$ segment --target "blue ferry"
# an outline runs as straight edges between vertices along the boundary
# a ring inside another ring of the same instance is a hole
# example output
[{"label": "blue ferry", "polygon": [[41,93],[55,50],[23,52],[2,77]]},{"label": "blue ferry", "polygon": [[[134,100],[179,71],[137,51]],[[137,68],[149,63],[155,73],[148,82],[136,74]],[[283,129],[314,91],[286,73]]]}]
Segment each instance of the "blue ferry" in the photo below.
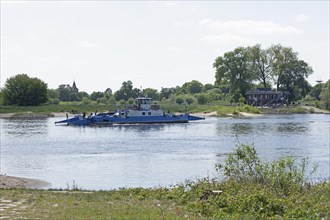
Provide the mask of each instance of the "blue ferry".
[{"label": "blue ferry", "polygon": [[186,123],[190,121],[202,120],[206,118],[191,115],[186,113],[187,114],[181,114],[179,115],[167,113],[160,109],[160,106],[156,104],[152,104],[152,99],[147,97],[140,97],[136,99],[136,104],[124,110],[118,110],[115,112],[110,112],[100,113],[92,115],[87,116],[84,114],[77,115],[71,118],[55,122],[57,124],[80,125],[90,125],[113,124],[139,124],[162,123]]}]

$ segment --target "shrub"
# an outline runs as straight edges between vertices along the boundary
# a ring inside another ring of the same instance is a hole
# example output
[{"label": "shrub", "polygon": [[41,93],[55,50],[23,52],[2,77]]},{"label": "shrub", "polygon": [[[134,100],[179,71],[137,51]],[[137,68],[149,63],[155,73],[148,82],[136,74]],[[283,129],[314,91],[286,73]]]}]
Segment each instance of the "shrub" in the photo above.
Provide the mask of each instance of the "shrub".
[{"label": "shrub", "polygon": [[61,102],[60,101],[58,98],[54,98],[52,101],[52,104],[57,105]]},{"label": "shrub", "polygon": [[87,105],[91,103],[91,100],[87,97],[83,97],[82,102],[82,104]]},{"label": "shrub", "polygon": [[[292,188],[298,189],[304,186],[308,182],[305,176],[306,168],[309,162],[304,157],[299,164],[293,157],[283,157],[271,163],[263,162],[260,160],[253,145],[249,146],[249,145],[242,144],[235,149],[234,152],[229,155],[224,164],[216,164],[216,170],[228,178],[241,183],[247,182],[252,183],[264,184],[274,188],[285,194],[288,194]],[[316,170],[316,166],[314,166],[310,174],[314,173]]]}]

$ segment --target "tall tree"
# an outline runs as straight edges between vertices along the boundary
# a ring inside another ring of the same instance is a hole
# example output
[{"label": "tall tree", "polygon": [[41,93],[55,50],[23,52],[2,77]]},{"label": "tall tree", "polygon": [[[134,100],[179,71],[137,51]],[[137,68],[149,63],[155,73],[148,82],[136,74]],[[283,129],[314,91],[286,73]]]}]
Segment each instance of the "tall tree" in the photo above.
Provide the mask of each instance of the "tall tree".
[{"label": "tall tree", "polygon": [[148,97],[153,99],[154,100],[160,100],[160,96],[159,92],[155,89],[149,88],[145,88],[147,89],[143,89],[143,93],[145,96],[149,96]]},{"label": "tall tree", "polygon": [[48,101],[47,88],[47,84],[41,80],[37,78],[32,78],[25,74],[19,74],[14,76],[7,79],[2,92],[3,94],[4,104],[12,105],[29,106],[33,106],[42,104]]},{"label": "tall tree", "polygon": [[289,91],[294,89],[292,87],[296,86],[300,87],[305,85],[304,79],[314,72],[312,69],[305,61],[298,59],[298,53],[293,51],[293,49],[289,47],[284,47],[280,45],[273,45],[270,49],[270,53],[272,53],[274,57],[272,72],[273,70],[273,80],[277,90],[283,90],[283,88]]},{"label": "tall tree", "polygon": [[196,80],[193,80],[189,83],[188,88],[189,93],[193,94],[200,93],[202,92],[203,88],[203,84],[200,82]]},{"label": "tall tree", "polygon": [[272,72],[272,65],[274,58],[274,54],[269,51],[269,49],[266,50],[262,49],[260,44],[258,44],[248,49],[250,52],[250,57],[252,64],[253,71],[255,74],[258,81],[263,84],[264,88],[270,87],[270,79]]},{"label": "tall tree", "polygon": [[56,90],[58,91],[59,95],[59,99],[62,101],[71,101],[71,99],[72,87],[68,84],[61,84]]},{"label": "tall tree", "polygon": [[223,57],[217,57],[213,66],[216,70],[216,85],[226,84],[230,83],[231,89],[231,94],[238,93],[244,95],[247,90],[251,87],[251,83],[255,78],[251,69],[251,63],[249,60],[249,51],[247,48],[239,47],[229,52],[225,53]]},{"label": "tall tree", "polygon": [[293,49],[289,47],[284,47],[280,45],[273,45],[270,49],[270,53],[272,53],[274,57],[272,72],[273,70],[273,78],[275,86],[278,91],[283,91],[283,90],[291,92],[291,99],[296,100],[303,97],[308,94],[311,88],[306,79],[309,75],[313,73],[312,68],[304,61],[298,59],[298,53],[293,51]]},{"label": "tall tree", "polygon": [[133,83],[129,80],[123,82],[121,88],[117,91],[115,92],[114,96],[117,101],[122,100],[122,99],[126,101],[130,98],[137,98],[139,94],[142,92],[138,89],[137,88],[133,89]]}]

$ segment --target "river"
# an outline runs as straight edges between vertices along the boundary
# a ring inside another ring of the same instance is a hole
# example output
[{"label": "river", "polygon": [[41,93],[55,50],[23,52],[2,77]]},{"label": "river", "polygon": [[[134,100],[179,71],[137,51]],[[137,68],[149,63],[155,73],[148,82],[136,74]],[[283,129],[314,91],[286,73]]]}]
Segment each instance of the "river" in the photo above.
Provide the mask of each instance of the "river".
[{"label": "river", "polygon": [[313,177],[314,180],[330,179],[330,139],[329,135],[330,115],[322,114],[304,114],[302,115],[265,115],[248,118],[209,118],[205,120],[184,124],[138,125],[118,125],[95,127],[56,126],[54,122],[60,118],[52,118],[36,120],[0,119],[1,139],[1,174],[38,179],[51,183],[50,188],[66,188],[75,185],[82,189],[105,190],[123,187],[144,187],[169,186],[189,180],[195,180],[208,176],[212,177],[217,176],[214,165],[222,162],[238,143],[254,144],[261,159],[267,161],[271,161],[284,156],[292,156],[299,159],[308,157],[310,164],[317,163],[319,166],[317,172]]}]

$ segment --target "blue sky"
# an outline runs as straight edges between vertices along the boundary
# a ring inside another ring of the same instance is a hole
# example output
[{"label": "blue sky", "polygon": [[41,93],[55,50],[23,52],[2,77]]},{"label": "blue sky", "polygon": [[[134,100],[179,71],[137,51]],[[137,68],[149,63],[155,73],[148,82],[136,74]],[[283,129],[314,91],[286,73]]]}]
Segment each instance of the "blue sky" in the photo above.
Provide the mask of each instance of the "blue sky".
[{"label": "blue sky", "polygon": [[103,91],[107,88],[115,90],[119,89],[123,81],[132,80],[134,87],[150,88],[173,87],[195,79],[205,83],[215,83],[215,72],[212,65],[217,56],[221,56],[239,46],[250,46],[260,43],[263,49],[277,43],[291,47],[299,54],[299,58],[304,60],[313,68],[314,74],[307,79],[313,86],[318,79],[325,81],[329,79],[329,1],[160,1],[69,1],[1,1],[1,86],[3,86],[7,78],[20,73],[24,73],[44,80],[50,88],[56,88],[61,84],[71,84],[74,79],[79,89],[86,92]]}]

